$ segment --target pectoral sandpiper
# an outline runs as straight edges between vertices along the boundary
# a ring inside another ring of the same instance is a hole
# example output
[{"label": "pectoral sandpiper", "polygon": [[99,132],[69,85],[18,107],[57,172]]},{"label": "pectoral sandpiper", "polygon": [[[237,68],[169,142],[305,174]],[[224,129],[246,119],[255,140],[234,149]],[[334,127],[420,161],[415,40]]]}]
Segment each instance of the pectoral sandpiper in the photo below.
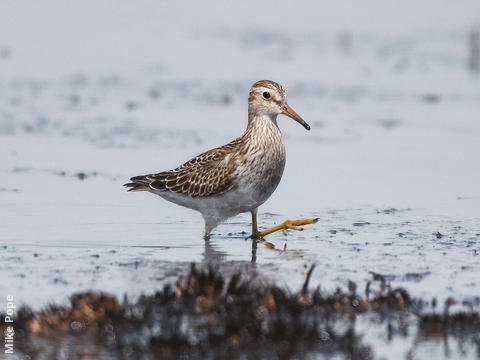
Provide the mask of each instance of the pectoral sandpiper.
[{"label": "pectoral sandpiper", "polygon": [[173,170],[133,177],[130,183],[124,184],[131,191],[148,191],[158,195],[167,200],[182,206],[199,211],[203,216],[205,223],[205,239],[209,238],[212,229],[229,218],[244,212],[252,212],[252,238],[260,238],[275,231],[288,229],[301,230],[299,226],[314,223],[317,219],[288,220],[270,229],[259,232],[257,225],[257,210],[272,194],[281,180],[285,164],[285,150],[280,131],[277,124],[277,115],[284,114],[300,123],[305,129],[310,130],[310,126],[286,103],[286,90],[279,84],[265,79],[253,84],[248,97],[248,124],[245,133],[240,137],[225,145],[208,151],[199,155]]}]

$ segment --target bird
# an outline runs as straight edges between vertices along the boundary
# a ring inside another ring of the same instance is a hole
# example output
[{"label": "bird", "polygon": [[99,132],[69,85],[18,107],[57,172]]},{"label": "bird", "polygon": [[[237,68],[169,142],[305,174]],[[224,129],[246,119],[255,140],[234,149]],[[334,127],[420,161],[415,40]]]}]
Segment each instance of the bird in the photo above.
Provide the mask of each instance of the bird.
[{"label": "bird", "polygon": [[264,231],[258,231],[257,214],[258,208],[267,201],[279,184],[285,167],[286,155],[281,133],[277,121],[277,116],[283,114],[293,119],[303,126],[307,131],[311,128],[286,102],[286,91],[282,85],[270,80],[261,80],[254,83],[249,91],[248,104],[248,122],[244,134],[227,144],[202,153],[172,170],[131,177],[129,183],[123,184],[130,191],[146,191],[157,195],[171,202],[200,212],[205,222],[204,239],[208,240],[213,229],[228,219],[241,213],[250,212],[252,217],[252,239],[262,239],[267,235],[282,229],[286,235],[286,229],[303,230],[300,226],[315,223],[318,219],[287,220],[280,224]]}]

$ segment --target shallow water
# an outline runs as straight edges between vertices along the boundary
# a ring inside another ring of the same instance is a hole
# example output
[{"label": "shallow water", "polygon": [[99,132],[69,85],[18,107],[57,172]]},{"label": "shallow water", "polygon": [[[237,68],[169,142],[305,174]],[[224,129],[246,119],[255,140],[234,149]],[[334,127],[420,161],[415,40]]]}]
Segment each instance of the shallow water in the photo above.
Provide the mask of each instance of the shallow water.
[{"label": "shallow water", "polygon": [[[96,62],[89,58],[106,39],[94,40],[83,58],[53,66],[43,54],[34,65],[26,60],[39,50],[35,47],[25,49],[24,32],[0,41],[0,46],[12,48],[11,56],[1,61],[4,71],[0,76],[0,269],[4,279],[0,284],[0,295],[12,294],[18,303],[38,308],[53,301],[64,302],[71,293],[84,290],[102,290],[119,296],[151,293],[187,270],[189,262],[214,263],[227,274],[241,269],[258,272],[263,281],[279,283],[298,290],[311,263],[318,264],[311,283],[330,290],[351,280],[365,284],[375,273],[385,275],[394,286],[404,286],[415,296],[444,300],[451,296],[461,300],[479,296],[480,250],[480,140],[480,80],[467,71],[463,24],[446,29],[434,23],[429,30],[407,33],[400,27],[387,33],[375,28],[362,28],[361,36],[352,29],[351,45],[337,29],[310,28],[305,24],[291,31],[272,28],[270,24],[238,28],[219,19],[217,23],[158,23],[147,16],[146,22],[124,38],[126,49],[134,49],[141,34],[146,45],[137,57],[132,51],[110,68],[120,48],[113,46]],[[290,105],[313,127],[309,133],[286,117],[279,118],[287,149],[287,166],[280,187],[258,213],[262,229],[290,218],[318,217],[320,221],[301,232],[276,233],[267,238],[279,252],[259,243],[253,256],[249,238],[250,217],[245,213],[216,228],[209,244],[202,241],[203,223],[199,214],[167,202],[150,194],[126,193],[122,186],[131,176],[173,168],[202,151],[226,143],[242,133],[246,122],[246,99],[251,82],[267,77],[285,84]],[[178,40],[164,39],[166,52],[151,49],[153,34],[169,28]],[[112,27],[121,29],[130,8],[124,4],[112,20]],[[196,52],[199,57],[193,66],[188,56],[174,56],[175,41],[182,43],[181,54]],[[103,23],[94,21],[91,28],[79,37],[86,37]],[[266,56],[273,59],[266,64],[257,61]],[[7,31],[16,27],[10,23],[2,24]],[[76,17],[67,10],[65,20]]]}]

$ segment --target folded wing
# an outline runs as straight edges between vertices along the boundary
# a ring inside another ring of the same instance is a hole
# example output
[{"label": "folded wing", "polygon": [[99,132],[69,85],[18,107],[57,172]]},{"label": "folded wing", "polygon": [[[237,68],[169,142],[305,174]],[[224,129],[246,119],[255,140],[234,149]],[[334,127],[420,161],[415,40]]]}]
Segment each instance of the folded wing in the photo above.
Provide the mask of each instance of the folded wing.
[{"label": "folded wing", "polygon": [[132,177],[130,183],[123,185],[129,188],[129,191],[147,191],[158,192],[169,191],[193,197],[199,197],[216,195],[230,189],[234,184],[232,176],[235,170],[236,152],[232,151],[236,146],[240,146],[238,139],[231,143],[219,148],[208,151],[194,158],[173,170],[158,173]]}]

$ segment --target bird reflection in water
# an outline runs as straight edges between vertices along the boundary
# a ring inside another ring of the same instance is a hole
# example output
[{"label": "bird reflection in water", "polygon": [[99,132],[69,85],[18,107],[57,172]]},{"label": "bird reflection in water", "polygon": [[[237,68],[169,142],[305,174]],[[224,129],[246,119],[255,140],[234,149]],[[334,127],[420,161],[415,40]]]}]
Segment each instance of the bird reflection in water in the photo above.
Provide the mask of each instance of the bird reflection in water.
[{"label": "bird reflection in water", "polygon": [[[205,249],[203,255],[203,262],[208,264],[225,262],[227,258],[228,254],[227,252],[218,250],[216,248],[217,246],[210,240],[205,240],[204,245]],[[285,243],[282,249],[276,248],[274,244],[265,240],[261,239],[249,239],[252,243],[251,256],[251,263],[256,263],[257,259],[257,247],[259,243],[265,246],[266,249],[277,252],[282,253],[287,252],[287,244]]]}]

